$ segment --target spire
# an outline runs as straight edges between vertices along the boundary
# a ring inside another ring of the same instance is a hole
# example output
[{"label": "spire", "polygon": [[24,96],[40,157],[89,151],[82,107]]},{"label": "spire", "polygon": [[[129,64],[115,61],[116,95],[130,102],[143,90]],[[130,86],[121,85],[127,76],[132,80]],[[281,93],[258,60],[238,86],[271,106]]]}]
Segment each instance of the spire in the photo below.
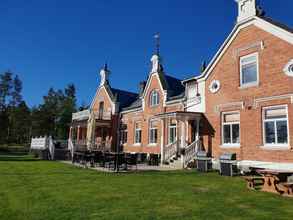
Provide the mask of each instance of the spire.
[{"label": "spire", "polygon": [[155,49],[155,54],[159,56],[160,56],[160,33],[159,32],[155,34],[154,37],[156,42]]},{"label": "spire", "polygon": [[156,41],[155,46],[156,44],[155,48],[155,52],[151,59],[152,64],[152,68],[151,73],[160,72],[164,71],[163,70],[163,67],[160,62],[161,62],[160,51],[160,34],[158,33],[157,32],[154,36],[154,37]]},{"label": "spire", "polygon": [[109,79],[110,70],[109,72],[107,61],[104,65],[104,66],[100,71],[100,86],[103,86],[108,83],[108,77]]}]

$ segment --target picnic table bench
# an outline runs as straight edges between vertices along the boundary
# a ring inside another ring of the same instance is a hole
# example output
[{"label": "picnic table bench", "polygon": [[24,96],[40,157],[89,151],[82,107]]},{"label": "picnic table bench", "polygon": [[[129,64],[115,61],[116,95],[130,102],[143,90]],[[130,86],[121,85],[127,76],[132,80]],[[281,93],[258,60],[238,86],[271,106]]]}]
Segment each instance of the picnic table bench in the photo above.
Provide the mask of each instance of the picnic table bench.
[{"label": "picnic table bench", "polygon": [[264,183],[264,178],[260,176],[244,176],[243,178],[245,179],[247,183],[247,187],[250,189],[254,189],[253,190],[257,187],[256,186],[265,184]]}]

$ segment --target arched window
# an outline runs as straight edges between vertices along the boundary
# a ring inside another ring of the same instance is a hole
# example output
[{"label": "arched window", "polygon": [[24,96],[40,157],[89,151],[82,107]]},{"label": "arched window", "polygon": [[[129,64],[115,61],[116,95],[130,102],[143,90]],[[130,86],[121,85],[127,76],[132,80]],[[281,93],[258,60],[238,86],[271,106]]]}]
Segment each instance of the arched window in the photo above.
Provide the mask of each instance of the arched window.
[{"label": "arched window", "polygon": [[159,95],[158,91],[154,90],[153,90],[150,95],[150,106],[155,106],[159,104]]}]

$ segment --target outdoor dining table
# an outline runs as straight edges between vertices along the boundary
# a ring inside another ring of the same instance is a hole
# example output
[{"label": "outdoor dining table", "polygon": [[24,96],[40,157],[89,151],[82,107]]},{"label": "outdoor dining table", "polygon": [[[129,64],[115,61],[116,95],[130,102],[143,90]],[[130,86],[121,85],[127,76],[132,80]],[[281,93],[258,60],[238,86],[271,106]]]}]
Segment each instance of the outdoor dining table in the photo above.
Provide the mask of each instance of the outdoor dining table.
[{"label": "outdoor dining table", "polygon": [[268,169],[260,169],[256,171],[256,172],[262,176],[264,180],[264,183],[262,187],[262,191],[274,193],[279,193],[277,184],[288,181],[287,180],[287,177],[293,174],[293,171],[287,170]]}]

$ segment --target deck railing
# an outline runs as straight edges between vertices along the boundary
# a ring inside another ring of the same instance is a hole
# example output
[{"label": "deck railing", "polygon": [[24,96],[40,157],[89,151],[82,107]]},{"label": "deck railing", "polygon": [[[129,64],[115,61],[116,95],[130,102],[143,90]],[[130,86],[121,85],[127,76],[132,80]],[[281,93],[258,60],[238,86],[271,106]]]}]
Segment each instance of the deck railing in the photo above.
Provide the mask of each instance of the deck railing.
[{"label": "deck railing", "polygon": [[[88,108],[87,110],[85,110],[73,113],[72,116],[72,120],[88,120],[90,117],[91,112],[90,111]],[[112,112],[110,111],[105,111],[103,112],[95,112],[95,118],[101,120],[111,120]]]},{"label": "deck railing", "polygon": [[87,120],[89,118],[90,114],[90,110],[88,109],[86,110],[85,110],[73,113],[72,116],[72,120]]}]

